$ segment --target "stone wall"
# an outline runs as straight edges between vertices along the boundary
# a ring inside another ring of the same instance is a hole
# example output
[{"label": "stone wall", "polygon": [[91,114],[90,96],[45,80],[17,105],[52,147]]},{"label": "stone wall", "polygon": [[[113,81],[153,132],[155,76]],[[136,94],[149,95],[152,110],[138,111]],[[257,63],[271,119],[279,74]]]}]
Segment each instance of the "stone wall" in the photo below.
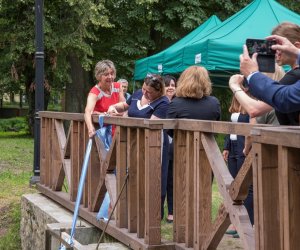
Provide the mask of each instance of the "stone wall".
[{"label": "stone wall", "polygon": [[[25,250],[46,250],[46,229],[50,229],[59,233],[62,228],[66,229],[69,234],[72,223],[73,214],[61,206],[45,196],[37,193],[35,194],[27,194],[22,196],[21,201],[21,229],[20,229],[22,249]],[[99,239],[101,231],[97,228],[78,217],[77,223],[80,227],[76,229],[75,239],[83,245],[91,245],[91,249],[95,249],[95,244]],[[110,243],[109,249],[129,249],[120,243],[119,243]],[[59,250],[59,242],[53,237],[51,237],[51,250]],[[98,249],[107,249],[107,244],[105,244]],[[84,249],[89,249],[85,247]]]}]

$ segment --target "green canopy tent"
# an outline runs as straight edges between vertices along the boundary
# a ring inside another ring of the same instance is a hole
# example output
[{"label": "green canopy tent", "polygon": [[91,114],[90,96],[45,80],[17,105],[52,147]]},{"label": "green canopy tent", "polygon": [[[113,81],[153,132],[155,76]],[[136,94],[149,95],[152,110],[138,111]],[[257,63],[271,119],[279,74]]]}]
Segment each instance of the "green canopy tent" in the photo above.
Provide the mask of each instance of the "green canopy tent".
[{"label": "green canopy tent", "polygon": [[201,39],[196,42],[190,43],[183,47],[178,49],[174,54],[164,58],[164,62],[162,66],[162,74],[178,74],[191,65],[200,65],[209,70],[215,86],[228,86],[228,77],[232,74],[239,71],[239,56],[242,52],[242,46],[247,38],[264,38],[269,35],[274,27],[280,23],[286,21],[292,22],[300,25],[300,16],[281,5],[273,0],[255,0],[243,9],[203,35]]},{"label": "green canopy tent", "polygon": [[138,60],[135,64],[135,72],[134,79],[139,80],[143,79],[148,72],[155,73],[160,73],[163,71],[162,66],[166,61],[169,57],[188,44],[194,43],[202,38],[202,34],[210,30],[214,27],[221,23],[220,19],[217,16],[213,15],[206,21],[197,28],[184,37],[174,44],[166,49],[160,52],[149,57]]}]

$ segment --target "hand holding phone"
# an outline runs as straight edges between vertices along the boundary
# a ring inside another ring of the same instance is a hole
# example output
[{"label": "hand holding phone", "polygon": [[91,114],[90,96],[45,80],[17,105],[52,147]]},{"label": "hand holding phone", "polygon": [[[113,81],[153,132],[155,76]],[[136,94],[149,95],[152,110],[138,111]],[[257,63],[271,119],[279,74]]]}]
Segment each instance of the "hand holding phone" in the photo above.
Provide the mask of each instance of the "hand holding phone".
[{"label": "hand holding phone", "polygon": [[255,53],[259,54],[258,55],[257,58],[258,68],[259,66],[259,71],[264,72],[271,72],[271,73],[275,72],[275,55],[276,51],[272,49],[272,45],[276,44],[275,40],[254,39],[246,39],[246,45],[250,56],[251,56]]},{"label": "hand holding phone", "polygon": [[246,41],[246,45],[248,49],[250,55],[255,54],[253,53],[258,53],[258,55],[271,55],[269,56],[275,55],[276,51],[272,49],[272,45],[276,44],[276,41],[272,40],[254,39],[247,39]]}]

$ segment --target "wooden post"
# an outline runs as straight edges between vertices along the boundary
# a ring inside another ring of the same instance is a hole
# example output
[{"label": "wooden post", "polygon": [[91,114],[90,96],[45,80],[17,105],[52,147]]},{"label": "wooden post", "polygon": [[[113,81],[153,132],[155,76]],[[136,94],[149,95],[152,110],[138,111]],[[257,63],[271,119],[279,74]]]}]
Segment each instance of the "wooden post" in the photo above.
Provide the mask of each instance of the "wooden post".
[{"label": "wooden post", "polygon": [[145,133],[144,129],[140,128],[137,132],[137,186],[137,237],[140,238],[144,238],[145,232]]},{"label": "wooden post", "polygon": [[137,156],[138,158],[137,151],[137,129],[133,128],[128,128],[127,131],[128,138],[127,145],[127,162],[128,172],[130,176],[130,178],[128,182],[128,232],[133,233],[137,232],[137,197],[138,199],[137,192]]},{"label": "wooden post", "polygon": [[256,249],[264,250],[275,249],[273,250],[280,249],[281,244],[280,239],[279,216],[279,199],[278,166],[277,146],[272,145],[253,143],[254,159],[253,164],[257,185],[257,189],[254,189],[255,205],[254,209],[255,217],[255,223],[256,245]]},{"label": "wooden post", "polygon": [[[195,219],[197,216],[195,208],[196,195],[195,192],[195,185],[196,177],[195,179],[196,171],[198,165],[195,165],[195,147],[198,147],[194,142],[194,132],[187,132],[186,141],[186,196],[186,204],[185,209],[186,213],[186,217],[185,244],[186,247],[194,247],[194,234],[196,234],[195,221]],[[199,147],[199,142],[198,145]]]},{"label": "wooden post", "polygon": [[279,167],[278,175],[279,181],[279,194],[280,216],[280,223],[281,249],[298,249],[299,247],[300,230],[298,230],[299,226],[300,218],[300,184],[299,180],[300,166],[300,160],[299,149],[280,146],[278,149]]},{"label": "wooden post", "polygon": [[41,139],[40,145],[41,149],[40,147],[40,183],[43,185],[47,184],[46,183],[46,156],[47,158],[46,149],[46,140],[47,136],[46,131],[46,118],[41,118],[41,136],[40,141]]},{"label": "wooden post", "polygon": [[72,126],[70,126],[71,132],[71,156],[70,154],[71,160],[71,178],[70,197],[71,201],[76,201],[77,194],[79,181],[80,177],[81,168],[79,162],[78,156],[79,148],[79,142],[78,144],[79,138],[79,129],[78,122],[76,121],[72,121]]},{"label": "wooden post", "polygon": [[199,132],[194,132],[194,143],[195,145],[194,150],[195,182],[195,212],[195,233],[194,238],[195,244],[195,249],[201,249],[204,243],[206,238],[209,234],[209,231],[212,227],[211,219],[212,195],[212,171],[204,149],[202,145]]},{"label": "wooden post", "polygon": [[185,232],[186,228],[185,224],[186,220],[186,193],[185,189],[186,185],[186,169],[187,165],[186,160],[186,153],[187,155],[186,149],[187,145],[186,144],[186,131],[178,130],[174,130],[174,170],[173,175],[174,173],[173,199],[174,205],[173,203],[174,217],[173,228],[174,242],[181,243],[185,242]]},{"label": "wooden post", "polygon": [[161,153],[162,137],[161,135],[162,131],[157,129],[153,130],[146,129],[145,132],[145,197],[145,243],[151,245],[156,245],[161,243],[161,183]]},{"label": "wooden post", "polygon": [[[126,176],[127,160],[127,129],[126,127],[118,126],[116,130],[117,136],[117,155],[116,168],[117,190],[117,194],[120,194],[122,186],[124,182]],[[127,190],[125,189],[120,197],[119,201],[117,205],[116,216],[116,223],[117,227],[122,228],[127,228],[128,226],[127,211]]]}]

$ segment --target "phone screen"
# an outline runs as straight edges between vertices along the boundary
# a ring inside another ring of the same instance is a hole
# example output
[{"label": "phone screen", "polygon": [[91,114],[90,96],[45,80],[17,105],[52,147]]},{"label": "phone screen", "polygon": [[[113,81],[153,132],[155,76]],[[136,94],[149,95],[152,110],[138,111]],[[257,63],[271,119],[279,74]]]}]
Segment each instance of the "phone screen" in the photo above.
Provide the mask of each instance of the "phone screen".
[{"label": "phone screen", "polygon": [[276,42],[262,39],[248,39],[246,40],[246,44],[249,54],[251,55],[255,53],[257,53],[260,55],[275,55],[276,51],[271,48],[272,45],[276,44]]}]

